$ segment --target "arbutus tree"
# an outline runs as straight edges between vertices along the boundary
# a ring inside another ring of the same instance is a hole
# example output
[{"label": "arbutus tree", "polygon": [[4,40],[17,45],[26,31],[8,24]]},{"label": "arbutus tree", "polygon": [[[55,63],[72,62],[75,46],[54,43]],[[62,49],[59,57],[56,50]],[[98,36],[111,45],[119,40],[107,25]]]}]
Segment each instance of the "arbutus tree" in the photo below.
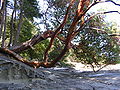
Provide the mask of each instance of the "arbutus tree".
[{"label": "arbutus tree", "polygon": [[[64,16],[63,21],[61,23],[56,29],[52,30],[48,30],[42,33],[43,34],[35,35],[34,37],[27,41],[19,45],[17,45],[9,49],[7,48],[0,48],[0,52],[3,53],[7,54],[11,56],[17,60],[26,64],[30,66],[35,68],[42,67],[49,68],[55,66],[56,63],[62,59],[62,58],[69,50],[70,49],[75,47],[74,43],[72,43],[73,40],[79,33],[83,31],[87,23],[94,17],[100,14],[105,14],[115,12],[120,13],[117,11],[111,11],[100,13],[95,14],[90,16],[86,19],[86,15],[89,10],[95,5],[99,3],[107,2],[111,2],[116,5],[120,6],[120,5],[110,0],[103,1],[101,0],[81,0],[77,1],[77,7],[74,13],[74,16],[70,19],[72,19],[70,24],[67,30],[66,36],[60,36],[60,35],[63,31],[64,26],[65,26],[67,21],[69,18],[70,13],[71,9],[74,5],[75,4],[76,6],[76,0],[71,0],[66,10],[66,12]],[[41,62],[35,61],[31,62],[25,59],[18,55],[18,53],[19,53],[30,48],[44,40],[48,39],[46,38],[50,38],[50,41],[48,46],[45,51],[44,56],[44,60]],[[60,41],[64,43],[64,46],[59,55],[54,58],[53,60],[49,61],[49,52],[53,45],[56,38],[60,40]],[[84,52],[86,52],[85,50]],[[79,46],[80,48],[80,45]]]}]

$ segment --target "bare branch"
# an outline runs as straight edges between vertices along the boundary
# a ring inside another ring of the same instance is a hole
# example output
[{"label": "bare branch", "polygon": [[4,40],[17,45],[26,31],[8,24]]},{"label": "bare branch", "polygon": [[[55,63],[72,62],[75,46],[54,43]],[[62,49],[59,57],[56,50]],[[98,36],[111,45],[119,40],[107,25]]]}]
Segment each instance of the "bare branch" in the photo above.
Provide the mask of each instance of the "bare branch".
[{"label": "bare branch", "polygon": [[85,27],[87,22],[88,22],[96,16],[100,14],[105,14],[112,13],[116,13],[120,14],[120,12],[118,11],[107,11],[105,12],[100,12],[93,15],[88,18],[81,26],[76,32],[75,30],[75,34],[76,34],[80,31]]},{"label": "bare branch", "polygon": [[94,0],[94,2],[99,3],[111,2],[112,3],[115,5],[120,6],[120,4],[117,3],[112,0],[103,0],[105,1],[99,0],[100,1]]},{"label": "bare branch", "polygon": [[14,52],[6,48],[0,48],[0,51],[1,53],[6,55],[6,54],[20,62],[21,62],[31,67],[36,68],[40,67],[40,66],[48,68],[46,67],[52,67],[52,64],[43,62],[33,61],[32,62],[25,59],[20,56]]},{"label": "bare branch", "polygon": [[120,4],[118,4],[112,0],[108,0],[104,2],[110,2],[114,4],[115,5],[120,6]]},{"label": "bare branch", "polygon": [[55,38],[60,31],[61,28],[63,28],[67,20],[69,11],[75,0],[71,0],[71,1],[66,11],[66,13],[63,21],[60,25],[55,31],[55,32],[50,41],[50,43],[45,52],[44,57],[44,59],[47,63],[48,57],[48,52],[50,49],[53,43]]},{"label": "bare branch", "polygon": [[17,53],[21,53],[20,52],[25,50],[33,46],[46,39],[51,37],[54,33],[54,32],[49,30],[49,31],[44,32],[43,34],[39,34],[35,36],[31,39],[25,42],[18,46],[16,46],[10,49],[11,50]]},{"label": "bare branch", "polygon": [[120,36],[120,34],[111,34],[108,36]]}]

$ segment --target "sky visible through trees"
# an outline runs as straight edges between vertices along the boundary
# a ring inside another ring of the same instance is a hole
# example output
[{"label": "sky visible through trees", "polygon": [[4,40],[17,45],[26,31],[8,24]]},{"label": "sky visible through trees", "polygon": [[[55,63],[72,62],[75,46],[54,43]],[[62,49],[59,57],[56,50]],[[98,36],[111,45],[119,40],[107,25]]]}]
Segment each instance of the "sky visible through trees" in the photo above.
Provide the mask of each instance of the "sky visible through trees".
[{"label": "sky visible through trees", "polygon": [[[96,12],[108,11],[112,10],[119,11],[120,13],[120,7],[115,5],[114,4],[110,2],[105,2],[107,3],[101,3],[96,5],[91,8],[89,12],[93,11],[92,12],[94,11],[95,12],[98,13]],[[116,28],[120,29],[120,20],[119,20],[120,18],[120,14],[116,13],[108,13],[110,14],[106,14],[105,20],[109,22],[115,22],[116,23],[118,27]],[[47,9],[47,2],[44,0],[39,0],[41,1],[37,0],[39,3],[40,7],[42,7],[44,11],[45,10]],[[119,4],[120,4],[120,0],[112,0],[114,1]],[[41,29],[44,30],[44,25],[40,25]],[[39,22],[39,20],[37,19],[34,20],[37,22]]]},{"label": "sky visible through trees", "polygon": [[[115,2],[110,0],[103,1],[105,0],[94,0],[91,2],[92,0],[40,0],[38,6],[38,2],[35,0],[4,0],[1,9],[1,24],[0,22],[1,27],[0,32],[1,30],[1,38],[2,42],[0,42],[1,46],[0,51],[4,53],[6,53],[18,60],[26,64],[35,68],[37,68],[41,66],[44,67],[52,67],[58,62],[62,60],[64,61],[65,57],[69,56],[71,52],[77,59],[83,63],[87,64],[96,65],[112,63],[116,63],[116,60],[118,60],[119,54],[119,47],[116,41],[119,38],[111,36],[111,34],[115,34],[119,32],[120,31],[116,31],[118,27],[116,24],[119,17],[120,16],[115,16],[119,11],[119,2]],[[112,18],[108,17],[109,16],[111,16],[112,14]],[[25,59],[21,57],[25,57],[27,59]],[[31,60],[35,60],[36,61],[31,61]],[[112,7],[114,8],[109,8]],[[106,22],[109,21],[111,22]]]}]

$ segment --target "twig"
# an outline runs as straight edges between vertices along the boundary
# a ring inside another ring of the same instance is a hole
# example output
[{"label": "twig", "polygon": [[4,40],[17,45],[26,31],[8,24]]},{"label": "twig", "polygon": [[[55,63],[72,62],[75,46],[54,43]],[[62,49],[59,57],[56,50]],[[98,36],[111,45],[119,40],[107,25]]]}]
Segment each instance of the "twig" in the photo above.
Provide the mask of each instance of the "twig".
[{"label": "twig", "polygon": [[114,4],[115,5],[120,6],[120,4],[118,4],[112,0],[107,0],[104,2],[110,2]]}]

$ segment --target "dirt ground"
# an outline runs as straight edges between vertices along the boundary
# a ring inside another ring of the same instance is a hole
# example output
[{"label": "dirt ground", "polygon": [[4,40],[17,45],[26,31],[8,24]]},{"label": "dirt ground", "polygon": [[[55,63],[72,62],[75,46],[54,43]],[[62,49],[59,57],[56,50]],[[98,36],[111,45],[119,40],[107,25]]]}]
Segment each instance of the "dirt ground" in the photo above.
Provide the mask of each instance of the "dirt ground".
[{"label": "dirt ground", "polygon": [[40,68],[39,67],[38,72],[43,72],[43,78],[39,77],[26,79],[16,80],[12,80],[5,82],[0,82],[0,90],[120,90],[120,64],[114,65],[110,65],[102,69],[101,71],[94,73],[91,68],[87,67],[86,67],[83,65],[75,63],[76,65],[76,67],[72,68],[54,68],[48,69]]}]

